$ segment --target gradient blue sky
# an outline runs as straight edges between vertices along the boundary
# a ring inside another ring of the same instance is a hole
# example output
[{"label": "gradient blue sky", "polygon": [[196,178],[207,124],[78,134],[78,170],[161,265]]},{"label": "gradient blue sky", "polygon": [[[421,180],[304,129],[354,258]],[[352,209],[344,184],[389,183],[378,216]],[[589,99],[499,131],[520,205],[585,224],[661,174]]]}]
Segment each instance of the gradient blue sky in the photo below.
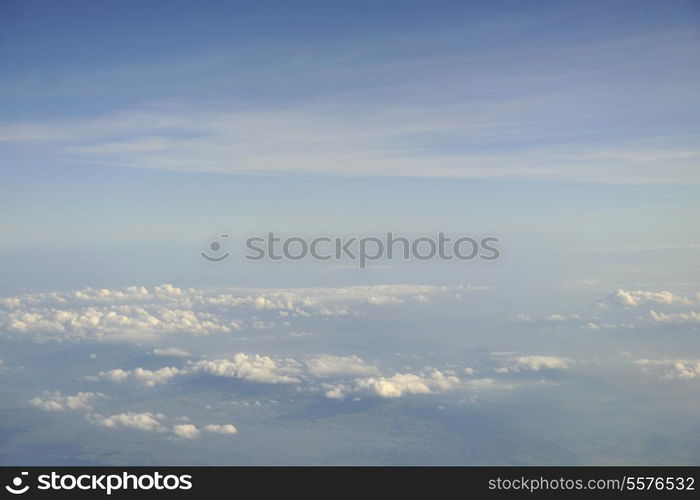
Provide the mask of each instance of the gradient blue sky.
[{"label": "gradient blue sky", "polygon": [[28,2],[3,2],[0,91],[1,224],[4,251],[58,250],[143,242],[202,242],[221,232],[251,233],[269,230],[341,233],[393,230],[491,232],[534,244],[566,240],[578,246],[694,244],[697,235],[687,230],[697,211],[698,158],[699,10],[695,2],[486,3],[478,2],[351,2],[205,2],[196,8],[189,2]]},{"label": "gradient blue sky", "polygon": [[185,3],[64,3],[4,2],[2,24],[2,138],[7,162],[55,168],[84,163],[200,172],[251,173],[280,172],[367,176],[522,177],[630,184],[697,184],[697,156],[698,10],[695,2],[610,2],[545,4],[445,2],[438,8],[423,2],[343,3],[204,3],[200,9]]}]

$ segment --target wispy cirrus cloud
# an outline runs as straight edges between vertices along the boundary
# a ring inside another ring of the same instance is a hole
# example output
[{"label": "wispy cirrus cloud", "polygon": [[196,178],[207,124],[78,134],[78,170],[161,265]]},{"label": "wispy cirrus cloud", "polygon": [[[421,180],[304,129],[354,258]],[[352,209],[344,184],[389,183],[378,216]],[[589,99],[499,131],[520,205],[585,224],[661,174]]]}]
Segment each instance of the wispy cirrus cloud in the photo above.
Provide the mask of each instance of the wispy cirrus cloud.
[{"label": "wispy cirrus cloud", "polygon": [[[180,109],[130,110],[115,115],[51,125],[39,124],[3,125],[0,129],[0,141],[20,145],[31,144],[34,149],[67,160],[170,170],[223,173],[289,173],[354,176],[397,176],[487,178],[530,177],[547,179],[601,181],[620,183],[672,184],[683,182],[698,183],[695,166],[700,158],[700,150],[685,144],[678,149],[684,138],[659,138],[642,145],[636,141],[621,142],[615,145],[598,145],[595,153],[590,152],[591,146],[542,144],[511,152],[500,149],[486,152],[475,144],[496,140],[504,141],[514,133],[513,118],[501,117],[497,126],[495,119],[461,114],[449,120],[449,115],[458,112],[454,107],[419,109],[345,116],[341,122],[334,115],[316,111],[208,111]],[[473,150],[456,151],[452,148],[429,146],[431,142],[455,142],[459,139],[475,143]],[[672,165],[673,169],[661,169],[658,165]],[[521,107],[530,107],[534,103],[521,103]]]},{"label": "wispy cirrus cloud", "polygon": [[[199,96],[144,104],[132,102],[85,117],[70,119],[48,116],[42,120],[0,123],[0,140],[19,149],[25,147],[56,160],[199,172],[384,176],[533,178],[632,184],[698,184],[697,163],[700,158],[696,129],[678,127],[655,103],[662,98],[669,107],[687,112],[698,75],[686,71],[695,56],[694,33],[664,33],[556,47],[490,47],[489,58],[468,46],[458,49],[450,44],[437,49],[432,38],[427,39],[421,58],[396,46],[396,40],[377,40],[372,46],[306,49],[300,68],[266,51],[198,54],[167,68],[160,60],[156,66],[166,73],[180,73],[183,67],[199,67],[187,77],[201,76],[202,67],[215,82],[238,82],[286,95],[284,86],[271,85],[272,75],[288,74],[296,83],[312,89],[301,98],[275,99],[273,108],[266,100],[238,102],[227,89],[216,102],[201,102]],[[85,74],[66,89],[72,92],[84,81],[97,80],[94,88],[110,88],[104,69],[96,74]],[[144,68],[121,67],[119,81],[134,75],[133,85],[143,86]],[[229,70],[232,60],[258,61],[254,70]],[[641,124],[655,116],[658,129],[650,130]],[[676,81],[660,78],[659,74],[682,74]],[[348,77],[355,81],[353,93],[343,84]],[[17,84],[14,91],[28,88]],[[320,81],[308,80],[311,73]]]}]

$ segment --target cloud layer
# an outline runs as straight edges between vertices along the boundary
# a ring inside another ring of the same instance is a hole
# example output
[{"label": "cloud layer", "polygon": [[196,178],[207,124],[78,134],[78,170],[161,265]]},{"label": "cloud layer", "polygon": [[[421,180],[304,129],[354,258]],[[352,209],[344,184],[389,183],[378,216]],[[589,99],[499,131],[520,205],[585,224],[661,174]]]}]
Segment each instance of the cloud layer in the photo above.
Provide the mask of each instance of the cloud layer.
[{"label": "cloud layer", "polygon": [[[360,306],[378,306],[401,303],[406,300],[424,301],[432,295],[448,292],[452,288],[421,285],[388,285],[298,289],[260,290],[249,289],[209,290],[179,288],[169,284],[152,287],[128,287],[120,289],[87,289],[65,292],[29,293],[0,299],[0,334],[20,335],[42,340],[72,341],[77,340],[119,340],[124,341],[154,339],[173,333],[199,335],[230,334],[245,328],[266,328],[300,317],[333,317],[349,315]],[[179,352],[159,350],[160,355],[183,355]],[[257,315],[267,313],[270,317],[263,321]]]}]

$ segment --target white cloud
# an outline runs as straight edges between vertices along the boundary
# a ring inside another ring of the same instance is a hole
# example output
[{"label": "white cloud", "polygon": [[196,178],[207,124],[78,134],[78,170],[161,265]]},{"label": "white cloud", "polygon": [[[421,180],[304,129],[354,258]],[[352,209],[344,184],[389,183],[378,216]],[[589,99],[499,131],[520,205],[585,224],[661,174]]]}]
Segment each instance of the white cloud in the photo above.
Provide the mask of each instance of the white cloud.
[{"label": "white cloud", "polygon": [[173,434],[181,438],[187,439],[191,439],[196,438],[200,436],[201,432],[195,425],[191,424],[179,424],[173,426],[172,429]]},{"label": "white cloud", "polygon": [[45,399],[36,397],[29,401],[29,403],[36,407],[46,411],[64,411],[65,409],[62,404],[54,400],[50,399]]},{"label": "white cloud", "polygon": [[158,356],[186,357],[190,356],[190,353],[188,351],[178,348],[157,348],[152,351],[153,355]]},{"label": "white cloud", "polygon": [[[206,290],[190,288],[179,288],[169,283],[150,288],[135,286],[118,289],[99,289],[87,288],[75,291],[28,293],[2,299],[0,311],[0,331],[41,340],[53,339],[58,341],[115,340],[140,342],[173,333],[200,335],[231,333],[245,326],[252,328],[268,328],[276,324],[272,318],[255,317],[261,311],[275,312],[277,317],[284,317],[287,323],[295,318],[318,316],[345,316],[363,304],[379,305],[400,302],[407,297],[427,297],[447,291],[451,288],[422,285],[384,285],[272,290],[248,289]],[[157,355],[185,355],[184,351],[160,349]]]},{"label": "white cloud", "polygon": [[590,332],[619,329],[634,329],[638,327],[650,328],[654,323],[677,324],[700,324],[700,312],[682,309],[695,305],[700,305],[700,293],[689,296],[681,295],[665,290],[658,291],[617,289],[616,291],[598,300],[596,309],[585,308],[579,313],[558,313],[546,315],[536,318],[528,314],[519,314],[511,318],[511,321],[527,323],[540,328],[574,328]]},{"label": "white cloud", "polygon": [[[527,356],[512,356],[505,360],[505,365],[495,370],[500,373],[509,373],[525,371],[558,370],[562,370],[568,368],[571,362],[568,358],[556,356],[532,355]],[[498,354],[493,353],[498,358]]]},{"label": "white cloud", "polygon": [[190,363],[187,370],[191,373],[205,373],[216,376],[244,379],[264,383],[289,383],[298,382],[301,371],[301,365],[296,361],[289,358],[274,359],[268,356],[256,354],[236,353],[232,359],[203,360]]},{"label": "white cloud", "polygon": [[378,305],[394,304],[404,302],[401,298],[393,296],[385,296],[387,295],[381,296],[370,296],[366,299],[369,304]]},{"label": "white cloud", "polygon": [[219,425],[217,424],[211,424],[204,426],[204,430],[208,432],[222,434],[232,435],[238,433],[237,429],[234,425],[230,424]]},{"label": "white cloud", "polygon": [[402,373],[397,373],[389,377],[375,377],[359,378],[348,384],[324,384],[326,390],[325,394],[328,398],[337,399],[342,399],[351,394],[355,394],[385,398],[396,398],[411,394],[426,394],[446,391],[459,385],[460,381],[456,376],[446,375],[436,369],[424,374]]},{"label": "white cloud", "polygon": [[339,375],[346,375],[359,376],[376,374],[379,370],[374,366],[368,364],[357,356],[333,356],[325,355],[311,358],[306,361],[306,368],[309,374],[316,377],[331,377]]},{"label": "white cloud", "polygon": [[120,383],[126,380],[130,377],[131,371],[118,368],[106,371],[101,371],[97,377],[90,376],[86,378],[91,381],[93,380],[104,379],[116,383]]},{"label": "white cloud", "polygon": [[[229,358],[189,361],[184,368],[166,367],[156,370],[148,370],[141,368],[130,370],[117,369],[101,372],[98,377],[87,377],[91,380],[104,379],[119,383],[130,380],[145,386],[153,386],[179,376],[190,376],[198,374],[207,374],[212,376],[233,378],[268,384],[298,384],[298,388],[313,391],[322,389],[327,397],[341,399],[350,394],[389,398],[412,394],[425,394],[448,391],[459,386],[476,389],[495,386],[492,379],[470,379],[464,382],[452,371],[442,371],[429,367],[418,373],[396,373],[392,375],[382,375],[379,367],[368,363],[356,355],[339,356],[321,355],[298,359],[246,353],[238,353]],[[566,365],[566,359],[542,356],[514,358],[510,364],[512,372],[524,369],[538,370],[548,368],[560,368]],[[477,372],[472,367],[464,367],[462,373],[472,376]]]},{"label": "white cloud", "polygon": [[[196,425],[189,423],[175,424],[170,427],[166,426],[164,422],[168,419],[165,414],[150,412],[125,412],[106,416],[96,413],[87,413],[86,418],[91,424],[113,429],[123,428],[165,434],[169,433],[173,437],[184,439],[193,439],[201,436],[201,431]],[[228,435],[237,434],[237,429],[231,424],[210,424],[203,427],[206,432]],[[178,417],[174,421],[189,421],[189,417]]]},{"label": "white cloud", "polygon": [[689,380],[700,376],[700,360],[681,360],[673,363],[673,364],[666,373],[667,378]]},{"label": "white cloud", "polygon": [[86,392],[79,392],[74,395],[64,395],[60,392],[44,392],[41,397],[35,397],[28,402],[36,407],[46,411],[86,410],[91,410],[92,408],[90,401],[99,397],[104,397],[102,393]]},{"label": "white cloud", "polygon": [[580,320],[581,316],[577,314],[567,315],[555,313],[556,314],[551,314],[544,317],[544,321],[561,322],[572,320]]},{"label": "white cloud", "polygon": [[516,314],[509,318],[509,321],[514,322],[532,324],[537,326],[541,326],[545,328],[558,327],[568,327],[580,325],[585,319],[579,314],[575,313],[571,314],[553,313],[538,317],[534,317],[529,314],[524,314]]},{"label": "white cloud", "polygon": [[[470,98],[446,105],[438,98],[436,102],[397,106],[393,99],[369,99],[373,106],[363,107],[354,99],[338,120],[337,96],[332,106],[322,104],[305,108],[233,110],[217,108],[199,109],[178,105],[124,109],[105,115],[46,122],[0,123],[0,139],[54,157],[68,157],[78,161],[118,164],[145,168],[224,173],[271,173],[340,174],[374,176],[486,177],[533,176],[538,178],[640,183],[698,183],[695,168],[700,151],[683,136],[660,136],[646,140],[643,149],[637,140],[616,141],[614,147],[591,143],[551,145],[551,141],[536,141],[529,148],[449,151],[439,147],[430,147],[431,141],[422,139],[418,162],[415,148],[416,138],[457,137],[484,144],[497,138],[508,143],[515,137],[537,139],[558,135],[561,131],[581,126],[580,117],[591,113],[589,99],[581,99],[581,88],[549,89],[541,95],[525,95],[518,99],[501,95],[485,100],[481,95],[477,102]],[[399,76],[401,88],[397,95],[405,95],[408,85],[403,71]],[[609,118],[603,114],[596,120],[585,120],[591,126]],[[674,168],[655,168],[670,165]]]},{"label": "white cloud", "polygon": [[635,364],[644,367],[645,370],[652,370],[659,367],[663,372],[661,379],[668,380],[678,379],[681,380],[689,380],[700,377],[700,360],[692,359],[650,359],[642,358],[634,361]]},{"label": "white cloud", "polygon": [[618,289],[613,293],[603,298],[601,302],[619,305],[627,307],[634,307],[648,303],[653,303],[667,305],[690,305],[695,302],[687,297],[676,295],[669,291],[658,291],[630,290]]},{"label": "white cloud", "polygon": [[17,297],[9,297],[0,300],[0,304],[9,309],[21,307],[22,303],[21,299]]},{"label": "white cloud", "polygon": [[690,311],[681,313],[668,313],[658,312],[651,310],[649,314],[653,321],[661,323],[674,323],[679,324],[696,323],[700,323],[700,313],[694,311]]},{"label": "white cloud", "polygon": [[119,383],[129,380],[133,380],[139,384],[150,387],[166,382],[172,378],[182,373],[182,371],[176,367],[164,367],[157,370],[150,370],[139,367],[133,370],[114,369],[100,372],[97,378],[107,380],[112,382]]},{"label": "white cloud", "polygon": [[140,413],[128,412],[104,416],[99,414],[89,413],[87,417],[90,423],[110,428],[128,428],[151,432],[165,432],[167,429],[163,426],[161,422],[166,416],[162,414],[147,412]]},{"label": "white cloud", "polygon": [[9,333],[20,333],[41,334],[42,338],[70,339],[101,338],[128,339],[132,338],[141,339],[168,333],[185,333],[196,334],[229,333],[241,327],[236,321],[225,321],[210,313],[182,309],[168,308],[164,306],[146,306],[114,305],[116,306],[78,308],[73,310],[50,308],[32,308],[0,313],[0,325],[5,327]]}]

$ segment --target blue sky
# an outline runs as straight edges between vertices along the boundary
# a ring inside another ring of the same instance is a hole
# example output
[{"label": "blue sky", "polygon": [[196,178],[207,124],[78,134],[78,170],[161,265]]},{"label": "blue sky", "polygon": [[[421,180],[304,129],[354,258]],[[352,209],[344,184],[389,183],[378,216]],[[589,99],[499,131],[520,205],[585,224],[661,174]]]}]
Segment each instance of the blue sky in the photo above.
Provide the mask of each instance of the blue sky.
[{"label": "blue sky", "polygon": [[516,2],[492,8],[459,1],[436,10],[424,3],[343,4],[214,4],[196,10],[188,3],[146,8],[129,2],[55,6],[30,2],[4,6],[2,138],[10,160],[43,164],[91,163],[177,170],[234,173],[300,173],[365,176],[522,177],[631,184],[695,184],[696,147],[697,9],[692,3],[610,3],[587,6],[522,6]]},{"label": "blue sky", "polygon": [[[444,2],[438,9],[421,2],[353,3],[208,3],[197,9],[189,3],[74,3],[4,3],[0,121],[3,249],[13,252],[53,247],[57,250],[144,243],[171,247],[176,243],[197,245],[222,232],[250,233],[272,229],[339,233],[414,229],[495,232],[516,240],[567,240],[578,245],[683,245],[697,241],[688,229],[697,205],[698,9],[693,2],[648,3],[545,4]],[[8,288],[31,286],[20,278]],[[80,284],[98,285],[86,274]]]},{"label": "blue sky", "polygon": [[[2,2],[0,12],[0,352],[0,464],[165,464],[178,456],[197,464],[327,463],[514,464],[698,463],[697,392],[700,381],[699,172],[700,8],[696,2]],[[248,262],[241,258],[244,238],[269,231],[283,235],[470,234],[498,236],[503,256],[496,262],[376,262],[363,271],[346,262]],[[233,257],[219,265],[204,261],[199,253],[224,232]]]}]

